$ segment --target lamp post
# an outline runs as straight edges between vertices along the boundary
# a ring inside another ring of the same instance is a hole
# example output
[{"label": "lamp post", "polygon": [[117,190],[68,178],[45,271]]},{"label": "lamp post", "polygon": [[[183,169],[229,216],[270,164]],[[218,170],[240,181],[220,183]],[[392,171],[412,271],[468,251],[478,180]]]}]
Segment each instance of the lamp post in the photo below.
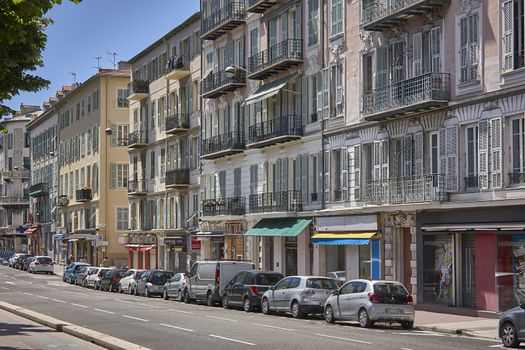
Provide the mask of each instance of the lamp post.
[{"label": "lamp post", "polygon": [[248,73],[247,69],[237,65],[233,65],[225,68],[224,72],[230,77],[234,77],[237,73],[239,71],[243,71],[246,73]]}]

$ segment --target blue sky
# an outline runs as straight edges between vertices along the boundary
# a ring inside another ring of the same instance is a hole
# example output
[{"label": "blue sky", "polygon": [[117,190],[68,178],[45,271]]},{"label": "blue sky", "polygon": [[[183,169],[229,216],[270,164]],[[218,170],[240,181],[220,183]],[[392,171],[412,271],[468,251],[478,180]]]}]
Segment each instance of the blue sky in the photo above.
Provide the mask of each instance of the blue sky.
[{"label": "blue sky", "polygon": [[17,111],[21,103],[35,105],[40,105],[57,91],[63,85],[71,85],[74,81],[72,72],[76,73],[76,82],[83,82],[96,72],[97,61],[95,57],[101,56],[100,63],[101,68],[113,68],[112,57],[107,52],[117,52],[116,60],[126,60],[132,57],[199,10],[199,0],[84,0],[76,6],[69,1],[64,0],[63,4],[52,9],[48,14],[55,22],[46,29],[48,37],[47,47],[43,53],[44,67],[38,69],[35,73],[51,81],[49,89],[34,93],[23,93],[4,103]]}]

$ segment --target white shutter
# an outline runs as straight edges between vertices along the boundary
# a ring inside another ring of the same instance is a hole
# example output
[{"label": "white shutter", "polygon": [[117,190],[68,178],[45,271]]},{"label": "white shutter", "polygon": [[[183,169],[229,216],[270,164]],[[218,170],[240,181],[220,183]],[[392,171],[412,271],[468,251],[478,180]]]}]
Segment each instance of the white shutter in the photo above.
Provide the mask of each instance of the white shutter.
[{"label": "white shutter", "polygon": [[340,64],[336,66],[335,65],[336,93],[336,109],[335,116],[339,115],[343,113],[344,95],[344,64]]},{"label": "white shutter", "polygon": [[324,119],[323,112],[323,78],[324,74],[322,69],[317,75],[316,83],[317,97],[317,109],[318,119]]},{"label": "white shutter", "polygon": [[308,203],[309,199],[309,189],[308,176],[308,172],[309,166],[308,168],[309,159],[308,155],[302,155],[301,158],[301,181],[300,188],[302,196],[302,202],[304,203]]},{"label": "white shutter", "polygon": [[322,106],[322,118],[327,120],[330,116],[330,88],[331,84],[330,79],[330,68],[326,68],[322,70],[323,81],[323,85]]},{"label": "white shutter", "polygon": [[282,191],[288,191],[289,186],[288,185],[288,160],[287,158],[283,158],[282,161],[282,176],[281,183]]},{"label": "white shutter", "polygon": [[361,197],[361,147],[361,145],[354,146],[353,164],[354,172],[354,200],[359,200]]},{"label": "white shutter", "polygon": [[431,46],[432,68],[432,72],[438,73],[441,72],[441,39],[442,31],[440,26],[431,29],[430,38],[431,36]]},{"label": "white shutter", "polygon": [[301,156],[299,155],[295,158],[295,162],[292,161],[294,170],[293,177],[293,190],[297,191],[298,190],[300,189],[301,175],[300,177],[301,167]]},{"label": "white shutter", "polygon": [[376,70],[375,89],[378,89],[387,85],[389,80],[388,67],[388,46],[376,47]]},{"label": "white shutter", "polygon": [[406,177],[412,176],[412,155],[413,151],[412,142],[412,135],[406,135],[402,140],[402,153],[403,157],[402,162],[403,162],[402,166],[403,166],[402,170],[398,172],[400,175]]},{"label": "white shutter", "polygon": [[320,201],[321,199],[321,190],[323,185],[323,181],[324,177],[323,176],[323,154],[324,153],[320,152],[317,155],[317,175],[316,173],[317,179],[317,200],[315,201]]},{"label": "white shutter", "polygon": [[460,82],[468,82],[468,19],[465,17],[460,20]]},{"label": "white shutter", "polygon": [[302,125],[306,125],[309,124],[308,105],[309,100],[308,87],[308,78],[305,74],[301,78],[301,103],[302,121],[303,119]]},{"label": "white shutter", "polygon": [[501,118],[495,118],[490,120],[490,152],[491,156],[490,161],[491,166],[490,167],[492,179],[492,188],[501,188],[502,186],[502,122]]},{"label": "white shutter", "polygon": [[388,140],[385,140],[381,141],[381,179],[385,179],[385,180],[389,178],[389,144]]},{"label": "white shutter", "polygon": [[479,125],[478,149],[479,185],[480,189],[488,189],[488,155],[489,125],[487,120],[480,120]]},{"label": "white shutter", "polygon": [[424,150],[424,141],[423,132],[418,132],[414,134],[414,175],[417,176],[422,176],[424,172],[424,156],[423,158]]},{"label": "white shutter", "polygon": [[502,32],[503,36],[502,41],[503,55],[502,60],[503,58],[502,67],[504,72],[514,69],[513,53],[513,49],[514,35],[513,29],[514,17],[513,0],[507,0],[502,3]]},{"label": "white shutter", "polygon": [[380,180],[381,176],[382,161],[381,158],[381,141],[375,141],[373,145],[373,180],[377,181]]},{"label": "white shutter", "polygon": [[276,192],[280,192],[281,190],[281,185],[282,159],[276,159],[274,179],[275,183],[275,190]]},{"label": "white shutter", "polygon": [[479,80],[479,14],[474,12],[469,18],[469,66],[469,80]]},{"label": "white shutter", "polygon": [[422,73],[422,33],[417,33],[413,35],[413,54],[412,73],[413,77],[420,76]]},{"label": "white shutter", "polygon": [[324,189],[325,193],[324,198],[324,202],[329,201],[330,195],[331,184],[330,169],[330,160],[331,154],[329,150],[328,150],[324,152],[324,170],[325,174],[324,179]]},{"label": "white shutter", "polygon": [[346,201],[348,197],[348,157],[349,157],[347,148],[342,148],[340,153],[341,159],[341,192],[342,190],[341,199],[342,201]]},{"label": "white shutter", "polygon": [[446,129],[446,137],[447,159],[447,191],[452,192],[458,191],[458,126],[453,126]]},{"label": "white shutter", "polygon": [[439,130],[438,145],[438,154],[439,158],[438,169],[438,174],[444,176],[446,176],[447,172],[447,158],[446,135],[446,128],[442,128]]}]

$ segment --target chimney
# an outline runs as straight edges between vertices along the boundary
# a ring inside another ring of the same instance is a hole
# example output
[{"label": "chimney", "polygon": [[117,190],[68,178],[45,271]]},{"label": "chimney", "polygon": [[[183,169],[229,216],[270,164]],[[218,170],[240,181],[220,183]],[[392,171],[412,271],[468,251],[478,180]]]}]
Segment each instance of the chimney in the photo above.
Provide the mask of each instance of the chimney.
[{"label": "chimney", "polygon": [[118,70],[130,70],[130,66],[131,67],[129,62],[125,61],[119,61],[118,64]]},{"label": "chimney", "polygon": [[41,108],[40,106],[32,105],[25,105],[22,103],[21,102],[20,109],[20,115],[23,115],[41,110]]}]

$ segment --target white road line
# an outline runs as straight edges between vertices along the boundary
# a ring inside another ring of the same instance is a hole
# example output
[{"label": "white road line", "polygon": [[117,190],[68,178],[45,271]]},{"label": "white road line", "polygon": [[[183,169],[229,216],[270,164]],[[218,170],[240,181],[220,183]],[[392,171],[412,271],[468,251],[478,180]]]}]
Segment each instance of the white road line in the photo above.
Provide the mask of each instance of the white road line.
[{"label": "white road line", "polygon": [[0,287],[1,288],[7,290],[11,290],[9,288],[5,287]]},{"label": "white road line", "polygon": [[185,314],[189,314],[193,315],[194,313],[192,312],[180,310],[170,309],[167,310],[169,311],[176,312]]},{"label": "white road line", "polygon": [[35,295],[39,298],[45,299],[49,300],[49,297],[42,296],[38,295]]},{"label": "white road line", "polygon": [[136,305],[144,306],[145,307],[157,308],[159,307],[147,304],[141,303],[136,303]]},{"label": "white road line", "polygon": [[132,303],[132,302],[119,299],[115,299],[115,301],[117,301],[125,303]]},{"label": "white road line", "polygon": [[167,327],[176,329],[185,331],[190,332],[194,332],[194,330],[181,327],[171,325],[162,323],[159,324],[159,325]]},{"label": "white road line", "polygon": [[50,299],[56,302],[63,303],[64,303],[66,302],[61,300],[55,299]]},{"label": "white road line", "polygon": [[400,348],[400,350],[412,350],[414,349],[406,348]]},{"label": "white road line", "polygon": [[248,342],[235,339],[219,336],[217,335],[209,334],[210,337],[218,338],[219,339],[226,340],[230,341],[247,345],[253,346],[257,345],[256,344]]},{"label": "white road line", "polygon": [[503,344],[495,344],[497,345],[488,346],[491,348],[502,348],[503,346]]},{"label": "white road line", "polygon": [[144,322],[148,322],[148,320],[144,319],[131,316],[125,315],[122,316],[127,318],[136,320]]},{"label": "white road line", "polygon": [[28,296],[33,296],[33,294],[32,293],[24,292],[21,294],[30,295]]},{"label": "white road line", "polygon": [[71,303],[71,305],[84,308],[89,308],[87,306],[79,304],[73,303]]},{"label": "white road line", "polygon": [[233,322],[237,322],[237,320],[226,318],[215,316],[207,315],[204,317],[210,318],[222,320],[227,321]]},{"label": "white road line", "polygon": [[114,312],[109,311],[96,308],[93,309],[96,311],[97,311],[109,314],[114,314]]},{"label": "white road line", "polygon": [[287,331],[294,331],[294,329],[292,329],[280,327],[268,325],[257,323],[252,323],[252,325],[264,327],[275,329]]},{"label": "white road line", "polygon": [[7,281],[5,282],[6,284],[15,285],[15,283],[10,281]]},{"label": "white road line", "polygon": [[327,335],[325,334],[315,333],[315,335],[323,337],[335,339],[342,340],[359,343],[366,344],[372,344],[371,342],[359,340],[347,338],[340,337]]}]

